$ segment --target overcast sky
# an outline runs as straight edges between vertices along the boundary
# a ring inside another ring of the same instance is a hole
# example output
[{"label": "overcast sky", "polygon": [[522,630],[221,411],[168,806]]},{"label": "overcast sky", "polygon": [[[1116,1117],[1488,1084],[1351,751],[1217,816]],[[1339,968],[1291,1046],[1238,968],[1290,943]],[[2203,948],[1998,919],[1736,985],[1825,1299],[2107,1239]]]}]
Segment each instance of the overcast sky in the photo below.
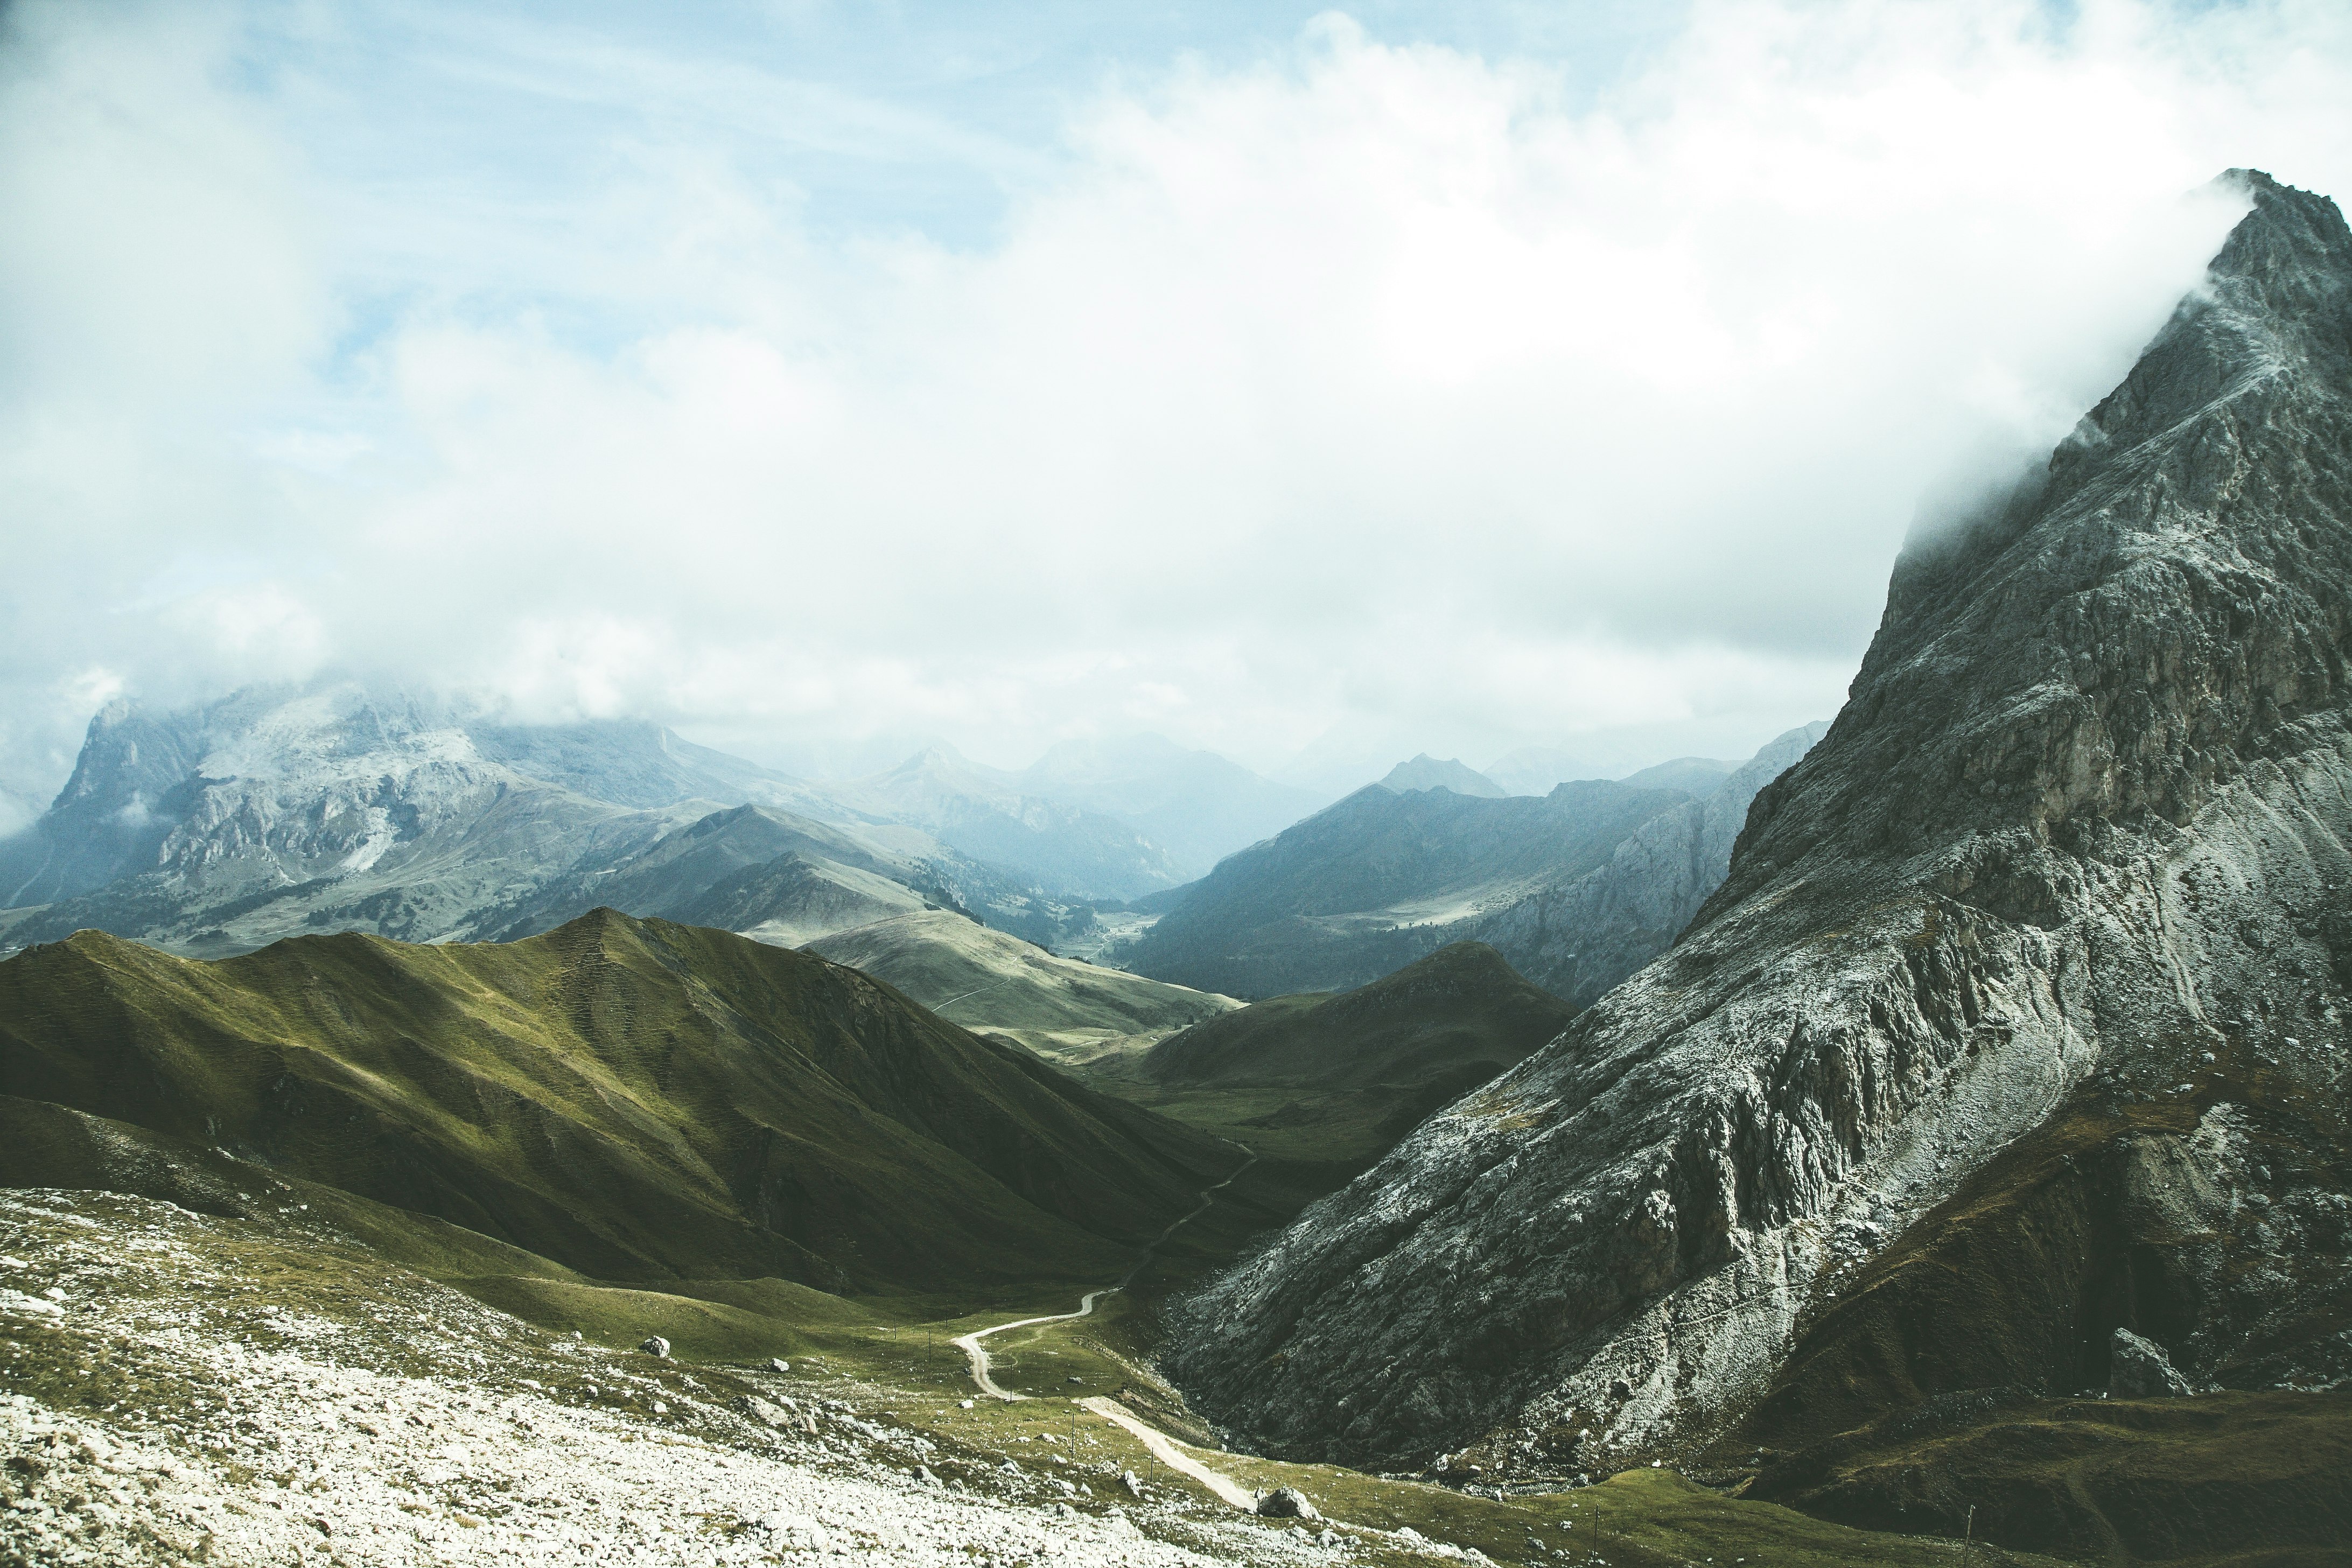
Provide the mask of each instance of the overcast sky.
[{"label": "overcast sky", "polygon": [[1684,751],[1731,755],[1836,708],[1880,612],[1887,569],[1918,507],[2043,451],[2127,366],[2237,215],[2190,192],[2234,163],[2342,196],[2352,186],[2352,23],[2341,4],[1444,5],[834,4],[19,4],[0,14],[0,828],[21,821],[60,784],[91,709],[117,691],[167,704],[337,668],[492,693],[529,718],[637,712],[787,766],[850,765],[925,735],[1013,766],[1058,738],[1155,731],[1274,772],[1328,775],[1425,750],[1481,764],[1518,745],[1559,746],[1619,769]]}]

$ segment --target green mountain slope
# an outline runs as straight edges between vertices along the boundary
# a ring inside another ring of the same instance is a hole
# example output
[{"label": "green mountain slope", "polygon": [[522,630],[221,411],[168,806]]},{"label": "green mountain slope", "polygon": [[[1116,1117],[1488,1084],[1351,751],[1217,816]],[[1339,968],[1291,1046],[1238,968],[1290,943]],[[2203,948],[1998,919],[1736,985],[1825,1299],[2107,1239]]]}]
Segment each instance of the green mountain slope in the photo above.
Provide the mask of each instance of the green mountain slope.
[{"label": "green mountain slope", "polygon": [[964,1287],[1018,1279],[1114,1275],[1236,1159],[1231,1147],[1079,1087],[1026,1055],[937,1020],[886,984],[816,958],[715,931],[597,910],[546,935],[504,945],[410,946],[353,934],[291,940],[239,958],[200,963],[91,931],[0,963],[0,1089],[236,1153],[273,1169],[454,1224],[606,1280],[780,1277],[839,1289]]},{"label": "green mountain slope", "polygon": [[925,869],[912,861],[885,858],[843,831],[816,821],[753,805],[711,813],[667,835],[616,867],[586,863],[488,924],[501,941],[542,932],[597,907],[738,931],[777,945],[798,946],[825,933],[924,907],[925,898],[910,885],[923,880]]},{"label": "green mountain slope", "polygon": [[1030,1035],[1149,1036],[1224,1015],[1235,1005],[1229,999],[1062,957],[947,910],[921,910],[811,942],[805,950],[886,981],[919,1003],[970,1028],[1008,1033],[1028,1043]]},{"label": "green mountain slope", "polygon": [[1265,1158],[1264,1175],[1310,1195],[1332,1190],[1360,1173],[1432,1113],[1540,1048],[1566,1027],[1575,1009],[1520,977],[1496,952],[1478,942],[1458,942],[1350,993],[1278,996],[1192,1026],[1138,1055],[1105,1056],[1084,1064],[1091,1083],[1187,1124],[1247,1144]]},{"label": "green mountain slope", "polygon": [[1322,1089],[1415,1086],[1475,1071],[1482,1082],[1559,1036],[1574,1014],[1573,1008],[1521,978],[1495,950],[1482,943],[1459,942],[1372,984],[1336,996],[1313,994],[1276,998],[1192,1026],[1153,1047],[1139,1067],[1143,1076],[1163,1082],[1282,1085]]}]

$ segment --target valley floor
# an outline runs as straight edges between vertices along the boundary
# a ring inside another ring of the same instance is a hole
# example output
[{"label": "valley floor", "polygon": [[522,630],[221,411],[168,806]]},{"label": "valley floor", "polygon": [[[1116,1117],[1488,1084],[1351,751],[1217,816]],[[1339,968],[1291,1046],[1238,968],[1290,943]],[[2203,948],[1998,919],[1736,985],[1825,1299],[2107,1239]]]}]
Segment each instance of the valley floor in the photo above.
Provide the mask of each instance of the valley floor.
[{"label": "valley floor", "polygon": [[[417,1276],[372,1267],[343,1240],[295,1219],[282,1237],[148,1200],[97,1193],[18,1192],[0,1196],[1,1438],[6,1446],[0,1560],[14,1563],[736,1563],[820,1553],[916,1564],[1059,1561],[1146,1565],[1328,1559],[1331,1553],[1164,1487],[1129,1494],[1110,1458],[992,1463],[878,1416],[854,1379],[697,1368],[541,1332]],[[755,1397],[787,1424],[781,1431],[745,1411]]]},{"label": "valley floor", "polygon": [[[1129,1296],[1107,1296],[1101,1311],[991,1335],[990,1351],[1014,1399],[981,1398],[949,1339],[961,1325],[866,1324],[796,1355],[788,1368],[676,1361],[530,1325],[377,1257],[300,1208],[291,1190],[278,1215],[230,1220],[102,1191],[15,1190],[0,1195],[0,1563],[752,1563],[839,1556],[935,1568],[1007,1568],[1039,1563],[1384,1565],[1493,1562],[1639,1565],[1748,1559],[1786,1564],[1941,1563],[1951,1543],[1845,1530],[1767,1505],[1731,1501],[1666,1471],[1633,1473],[1572,1494],[1479,1497],[1413,1481],[1218,1453],[1137,1355],[1148,1315]],[[1249,1494],[1299,1485],[1337,1519],[1307,1527],[1247,1515],[1166,1465],[1182,1436],[1181,1457]]]}]

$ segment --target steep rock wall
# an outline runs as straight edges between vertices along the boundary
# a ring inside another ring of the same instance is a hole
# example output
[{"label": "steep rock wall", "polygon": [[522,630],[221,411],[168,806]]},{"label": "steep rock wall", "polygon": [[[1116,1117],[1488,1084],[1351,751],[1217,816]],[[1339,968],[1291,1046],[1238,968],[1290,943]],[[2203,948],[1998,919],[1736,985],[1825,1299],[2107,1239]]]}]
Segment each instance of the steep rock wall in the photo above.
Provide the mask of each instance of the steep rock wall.
[{"label": "steep rock wall", "polygon": [[1815,722],[1777,736],[1712,791],[1645,822],[1618,847],[1608,863],[1570,879],[1546,886],[1472,925],[1470,934],[1505,952],[1522,974],[1577,1006],[1587,1005],[1669,947],[1727,876],[1733,848],[1756,794],[1798,762],[1827,732],[1827,724]]},{"label": "steep rock wall", "polygon": [[[2342,890],[2352,883],[2352,732],[2347,732],[2347,615],[2352,597],[2352,240],[2332,202],[2238,174],[2252,210],[2140,362],[2029,483],[1966,523],[1906,547],[1878,635],[1830,736],[1755,800],[1727,878],[1675,950],[1601,1000],[1561,1040],[1423,1126],[1378,1166],[1182,1305],[1166,1362],[1198,1404],[1248,1441],[1360,1463],[1417,1463],[1467,1444],[1504,1469],[1602,1469],[1705,1442],[1761,1394],[1803,1316],[1854,1257],[1901,1233],[2095,1069],[2146,1098],[2178,1093],[2218,1045],[2260,1050],[2315,1102],[2341,1105],[2352,947]],[[2231,1359],[2227,1323],[2198,1341],[2211,1366]]]}]

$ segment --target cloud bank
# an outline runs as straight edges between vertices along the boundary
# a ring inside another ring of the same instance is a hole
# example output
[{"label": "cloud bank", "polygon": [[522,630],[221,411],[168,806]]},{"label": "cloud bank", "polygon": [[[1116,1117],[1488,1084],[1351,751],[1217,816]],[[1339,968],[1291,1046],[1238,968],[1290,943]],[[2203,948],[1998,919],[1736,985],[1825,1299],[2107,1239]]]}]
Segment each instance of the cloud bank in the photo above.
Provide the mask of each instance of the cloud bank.
[{"label": "cloud bank", "polygon": [[[1259,765],[1345,773],[1423,749],[1479,763],[1517,745],[1733,754],[1835,707],[1878,616],[1887,567],[1923,495],[2010,468],[2052,443],[2129,363],[2236,216],[2228,202],[2190,194],[2233,163],[2352,195],[2352,29],[2328,6],[2092,3],[2059,20],[2032,5],[1698,4],[1679,33],[1589,90],[1565,59],[1392,41],[1335,12],[1260,58],[1145,62],[1074,93],[1054,145],[1032,150],[984,241],[950,244],[910,226],[824,224],[751,153],[807,95],[751,58],[715,66],[565,35],[425,26],[401,42],[411,68],[456,83],[450,147],[413,151],[373,137],[367,72],[333,68],[353,39],[248,8],[18,6],[0,20],[0,474],[8,567],[0,589],[0,816],[19,820],[60,782],[93,700],[121,689],[166,702],[337,667],[484,690],[527,717],[643,712],[758,755],[810,763],[873,737],[930,734],[1009,764],[1065,736],[1155,730]],[[572,89],[580,157],[544,178],[459,135],[471,104],[534,114]]]}]

